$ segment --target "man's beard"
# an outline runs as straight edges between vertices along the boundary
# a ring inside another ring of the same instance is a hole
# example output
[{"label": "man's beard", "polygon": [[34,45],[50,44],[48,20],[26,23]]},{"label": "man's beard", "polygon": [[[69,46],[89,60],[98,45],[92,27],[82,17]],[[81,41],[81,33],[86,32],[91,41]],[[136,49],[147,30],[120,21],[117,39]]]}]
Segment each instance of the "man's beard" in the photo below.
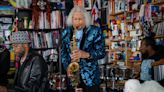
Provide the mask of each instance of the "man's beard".
[{"label": "man's beard", "polygon": [[142,59],[147,59],[148,57],[148,53],[146,52],[144,53],[142,53]]},{"label": "man's beard", "polygon": [[19,54],[17,55],[20,57],[22,57],[23,56],[25,51],[24,48],[21,48],[21,50]]}]

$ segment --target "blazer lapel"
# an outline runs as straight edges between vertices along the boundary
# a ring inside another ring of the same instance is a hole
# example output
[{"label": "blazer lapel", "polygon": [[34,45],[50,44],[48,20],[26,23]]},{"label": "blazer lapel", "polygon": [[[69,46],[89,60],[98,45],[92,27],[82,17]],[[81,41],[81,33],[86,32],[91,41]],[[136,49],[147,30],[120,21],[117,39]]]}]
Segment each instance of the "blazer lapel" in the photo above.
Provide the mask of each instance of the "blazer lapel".
[{"label": "blazer lapel", "polygon": [[82,39],[80,45],[80,49],[82,50],[83,49],[85,45],[84,46],[87,35],[87,30],[86,26],[83,30],[83,34]]}]

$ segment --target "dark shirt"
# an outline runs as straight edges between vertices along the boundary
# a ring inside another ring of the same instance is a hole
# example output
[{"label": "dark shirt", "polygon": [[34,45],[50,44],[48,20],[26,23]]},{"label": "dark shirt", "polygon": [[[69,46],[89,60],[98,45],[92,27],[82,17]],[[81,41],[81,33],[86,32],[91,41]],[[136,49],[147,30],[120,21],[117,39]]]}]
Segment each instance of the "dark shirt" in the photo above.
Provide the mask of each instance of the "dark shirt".
[{"label": "dark shirt", "polygon": [[4,51],[0,53],[0,85],[2,86],[6,86],[8,81],[7,80],[7,72],[9,71],[10,65],[10,51],[9,53],[8,49],[5,49]]},{"label": "dark shirt", "polygon": [[160,57],[157,53],[153,55],[148,57],[147,59],[151,59],[155,61],[161,60],[160,59]]},{"label": "dark shirt", "polygon": [[43,57],[37,53],[36,53],[31,50],[28,53],[28,54],[25,60],[21,66],[20,66],[16,72],[15,78],[14,81],[14,89],[12,89],[17,91],[15,92],[47,92],[48,86],[48,68],[46,63]]}]

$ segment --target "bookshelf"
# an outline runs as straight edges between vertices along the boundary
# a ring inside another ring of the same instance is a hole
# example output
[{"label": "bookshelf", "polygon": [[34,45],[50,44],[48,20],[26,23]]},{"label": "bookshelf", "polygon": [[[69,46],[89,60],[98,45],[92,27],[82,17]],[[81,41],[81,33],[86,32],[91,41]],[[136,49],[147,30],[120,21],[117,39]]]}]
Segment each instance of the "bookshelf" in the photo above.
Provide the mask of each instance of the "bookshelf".
[{"label": "bookshelf", "polygon": [[[59,38],[59,31],[62,31],[64,29],[65,25],[65,20],[66,18],[64,12],[65,12],[65,8],[63,8],[63,7],[64,2],[50,2],[50,20],[51,18],[50,23],[48,23],[47,18],[46,9],[39,9],[39,11],[38,11],[40,16],[38,16],[38,25],[34,24],[36,23],[36,20],[33,19],[33,13],[35,13],[31,7],[25,8],[20,7],[16,7],[16,18],[18,18],[18,30],[21,31],[28,31],[31,39],[32,41],[32,48],[37,51],[41,53],[47,62],[49,62],[46,57],[47,57],[52,54],[53,54],[53,49],[58,50]],[[47,54],[48,55],[44,54],[45,53],[47,53]],[[50,52],[48,53],[46,52]],[[56,60],[55,62],[57,62]],[[39,27],[36,27],[37,26]],[[45,55],[47,56],[44,56]]]},{"label": "bookshelf", "polygon": [[[32,42],[31,42],[30,46],[31,44],[32,49],[41,54],[45,60],[48,66],[48,74],[50,85],[50,89],[52,87],[52,91],[53,90],[62,90],[62,88],[56,89],[57,88],[53,88],[52,86],[56,86],[56,82],[54,83],[53,81],[57,79],[53,77],[57,75],[62,76],[62,69],[60,52],[61,47],[60,38],[62,30],[64,30],[65,26],[66,15],[65,14],[66,9],[65,8],[65,0],[60,1],[50,1],[46,2],[46,5],[42,5],[42,3],[36,2],[33,0],[32,2],[28,2],[27,7],[25,7],[20,3],[16,3],[19,4],[15,7],[15,18],[13,24],[15,24],[17,28],[17,29],[12,30],[13,32],[16,31],[26,31],[28,32]],[[62,81],[60,77],[59,80],[60,83]],[[22,0],[18,2],[22,2],[24,0]]]},{"label": "bookshelf", "polygon": [[9,36],[11,33],[13,20],[15,16],[15,9],[13,7],[7,6],[1,6],[0,4],[0,13],[1,11],[0,16],[0,37],[3,37],[5,45],[9,50],[10,48],[9,41],[9,39],[10,41]]},{"label": "bookshelf", "polygon": [[[109,51],[108,49],[110,55],[109,56],[113,59],[109,59],[113,61],[118,61],[114,54],[121,53],[122,53],[122,56],[124,56],[125,65],[131,65],[131,63],[141,63],[141,54],[139,50],[141,42],[141,39],[145,36],[146,36],[144,27],[143,26],[143,21],[140,15],[142,9],[141,8],[142,5],[151,5],[152,10],[153,9],[151,13],[152,15],[152,21],[153,25],[149,28],[153,29],[152,32],[156,33],[155,39],[159,41],[159,40],[162,41],[164,36],[164,30],[163,30],[161,25],[163,25],[164,23],[163,18],[164,20],[164,2],[161,0],[156,0],[156,2],[153,0],[151,2],[147,0],[126,0],[123,2],[121,1],[123,0],[108,0],[109,4],[108,23],[109,31],[108,36],[109,34],[107,43],[109,44]],[[120,9],[116,7],[121,6],[120,3],[123,3],[124,6],[123,11],[117,9]],[[137,55],[139,56],[139,60],[135,60],[134,57],[138,56]],[[124,43],[124,46],[122,47],[121,43]],[[131,61],[135,61],[136,62],[131,62]]]},{"label": "bookshelf", "polygon": [[[121,61],[125,62],[125,65],[127,65],[128,60],[131,56],[129,55],[133,54],[131,52],[132,48],[128,46],[132,45],[131,42],[133,37],[131,37],[132,33],[131,34],[130,30],[134,30],[135,31],[132,24],[134,23],[138,23],[139,22],[138,20],[140,19],[131,19],[131,14],[139,12],[139,10],[131,10],[127,8],[131,6],[130,4],[134,4],[134,1],[130,2],[119,0],[109,0],[109,5],[111,5],[111,7],[109,11],[109,15],[108,26],[112,29],[109,34],[110,34],[109,39],[109,52],[111,59],[109,60],[116,61]],[[117,53],[119,53],[121,58],[121,60],[117,58]],[[120,9],[116,7],[120,6],[123,5],[121,6],[124,8]],[[127,16],[129,13],[129,17]],[[128,10],[130,11],[127,11]],[[134,32],[133,33],[134,35]],[[114,44],[116,45],[113,45]],[[113,48],[114,47],[116,48]]]},{"label": "bookshelf", "polygon": [[8,74],[7,72],[8,79],[12,79],[14,75],[16,68],[15,70],[14,59],[15,59],[14,56],[13,52],[11,50],[10,41],[9,37],[11,33],[12,28],[12,24],[15,16],[15,9],[13,7],[4,5],[0,5],[0,37],[2,37],[4,41],[4,48],[5,46],[8,50],[9,48],[10,53],[10,57],[7,58],[10,58],[10,68]]}]

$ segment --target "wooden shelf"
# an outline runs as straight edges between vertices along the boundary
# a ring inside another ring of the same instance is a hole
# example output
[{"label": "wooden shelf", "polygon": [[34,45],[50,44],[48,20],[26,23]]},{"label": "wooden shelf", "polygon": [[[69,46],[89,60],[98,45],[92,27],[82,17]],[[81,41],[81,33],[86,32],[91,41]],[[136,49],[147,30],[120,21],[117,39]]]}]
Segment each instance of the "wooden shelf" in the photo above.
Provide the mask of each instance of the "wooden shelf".
[{"label": "wooden shelf", "polygon": [[112,16],[123,15],[124,14],[124,10],[123,12],[119,12],[114,14],[110,14],[110,16]]},{"label": "wooden shelf", "polygon": [[0,14],[0,17],[14,17],[16,15],[10,15]]},{"label": "wooden shelf", "polygon": [[133,23],[138,23],[139,21],[140,20],[136,20],[132,21],[128,20],[126,22],[130,24]]},{"label": "wooden shelf", "polygon": [[164,1],[160,1],[162,2],[157,2],[151,3],[154,5],[160,5],[164,4]]},{"label": "wooden shelf", "polygon": [[35,31],[38,32],[36,31],[43,32],[47,32],[54,31],[58,31],[62,29],[58,28],[56,29],[19,29],[19,31]]},{"label": "wooden shelf", "polygon": [[125,11],[128,13],[130,13],[139,12],[140,10],[139,9],[137,10]]},{"label": "wooden shelf", "polygon": [[[30,8],[15,8],[19,10],[17,11],[25,11],[32,12],[32,9]],[[59,9],[55,8],[57,9],[54,8],[50,10],[53,11],[57,11],[57,10],[61,11],[65,11],[65,9]],[[38,11],[43,11],[43,12],[47,10],[45,8],[44,10],[40,10]]]},{"label": "wooden shelf", "polygon": [[164,21],[164,19],[159,19],[161,20],[158,19],[152,22],[155,22],[153,23],[157,23],[156,24]]},{"label": "wooden shelf", "polygon": [[18,7],[14,8],[17,9],[19,11],[28,11],[32,12],[32,9],[30,8],[16,8]]},{"label": "wooden shelf", "polygon": [[109,41],[114,42],[126,41],[124,39],[120,39],[116,40],[112,39]]},{"label": "wooden shelf", "polygon": [[117,48],[113,49],[109,49],[109,52],[113,52],[120,51],[125,51],[125,49],[123,48]]},{"label": "wooden shelf", "polygon": [[127,41],[131,41],[132,39],[133,38],[129,36],[124,39]]},{"label": "wooden shelf", "polygon": [[57,49],[57,45],[56,47],[50,48],[45,48],[47,47],[43,48],[31,48],[34,50],[46,50]]},{"label": "wooden shelf", "polygon": [[164,36],[156,36],[153,38],[164,38]]},{"label": "wooden shelf", "polygon": [[128,62],[137,63],[143,62],[140,60],[128,60]]}]

